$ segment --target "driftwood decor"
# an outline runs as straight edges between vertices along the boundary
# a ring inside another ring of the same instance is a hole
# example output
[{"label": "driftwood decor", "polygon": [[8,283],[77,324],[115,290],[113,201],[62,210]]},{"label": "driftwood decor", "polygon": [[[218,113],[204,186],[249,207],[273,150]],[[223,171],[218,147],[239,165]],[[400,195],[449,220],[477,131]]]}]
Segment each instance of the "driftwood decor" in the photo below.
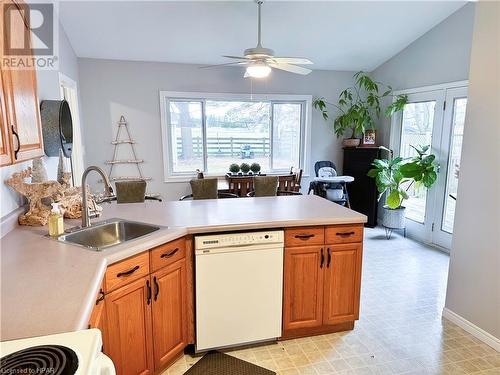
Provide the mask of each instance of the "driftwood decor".
[{"label": "driftwood decor", "polygon": [[[30,167],[25,170],[19,172],[13,173],[12,177],[4,182],[15,191],[25,196],[29,202],[29,209],[26,213],[19,216],[19,224],[23,225],[38,226],[42,226],[47,224],[51,208],[41,201],[48,197],[52,201],[56,201],[60,203],[60,207],[63,209],[65,218],[80,218],[82,209],[81,188],[77,187],[71,187],[69,182],[71,178],[71,173],[64,172],[62,176],[62,183],[55,181],[47,181],[31,183],[25,182],[25,178],[32,178],[32,169]],[[103,210],[97,205],[92,197],[88,197],[89,208],[97,213]]]}]

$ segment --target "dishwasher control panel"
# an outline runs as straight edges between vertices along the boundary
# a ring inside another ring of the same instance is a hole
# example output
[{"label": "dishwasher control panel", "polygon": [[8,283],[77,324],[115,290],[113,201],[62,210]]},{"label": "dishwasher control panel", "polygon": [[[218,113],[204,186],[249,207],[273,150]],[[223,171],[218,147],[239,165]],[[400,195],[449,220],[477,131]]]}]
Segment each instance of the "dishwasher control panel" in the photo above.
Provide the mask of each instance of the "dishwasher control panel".
[{"label": "dishwasher control panel", "polygon": [[267,231],[242,232],[232,233],[204,235],[195,236],[195,250],[210,249],[231,247],[255,245],[274,244],[283,245],[284,241],[284,232],[281,230],[271,230]]}]

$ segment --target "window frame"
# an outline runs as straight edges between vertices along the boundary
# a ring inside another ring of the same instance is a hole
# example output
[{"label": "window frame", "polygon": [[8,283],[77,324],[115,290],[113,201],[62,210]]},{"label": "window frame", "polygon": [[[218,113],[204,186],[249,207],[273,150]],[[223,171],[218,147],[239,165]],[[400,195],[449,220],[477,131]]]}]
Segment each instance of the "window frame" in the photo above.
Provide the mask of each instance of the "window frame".
[{"label": "window frame", "polygon": [[296,104],[301,104],[301,117],[300,132],[299,155],[299,168],[303,168],[303,176],[308,176],[308,171],[306,167],[310,164],[311,134],[312,95],[268,94],[247,94],[225,93],[188,92],[166,91],[159,91],[162,138],[162,150],[164,166],[164,182],[181,182],[188,181],[194,176],[195,172],[174,172],[173,170],[171,121],[170,116],[170,101],[189,101],[201,103],[203,148],[203,167],[205,175],[213,177],[224,177],[217,173],[206,173],[208,153],[207,155],[206,128],[206,101],[234,101],[257,102],[269,102],[271,107],[270,116],[271,127],[270,132],[270,156],[269,154],[271,170],[270,173],[280,173],[289,172],[282,169],[272,169],[273,159],[274,108],[274,104],[281,104],[285,103]]}]

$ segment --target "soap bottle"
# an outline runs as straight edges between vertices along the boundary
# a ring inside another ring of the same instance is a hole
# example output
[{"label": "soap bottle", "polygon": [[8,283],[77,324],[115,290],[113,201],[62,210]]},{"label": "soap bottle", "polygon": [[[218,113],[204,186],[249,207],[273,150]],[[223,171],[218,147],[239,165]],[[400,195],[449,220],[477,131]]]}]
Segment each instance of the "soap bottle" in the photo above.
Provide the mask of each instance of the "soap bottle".
[{"label": "soap bottle", "polygon": [[49,223],[48,221],[49,229],[49,235],[53,237],[56,237],[63,234],[64,232],[64,228],[63,215],[59,206],[59,203],[52,203],[52,209],[49,216]]}]

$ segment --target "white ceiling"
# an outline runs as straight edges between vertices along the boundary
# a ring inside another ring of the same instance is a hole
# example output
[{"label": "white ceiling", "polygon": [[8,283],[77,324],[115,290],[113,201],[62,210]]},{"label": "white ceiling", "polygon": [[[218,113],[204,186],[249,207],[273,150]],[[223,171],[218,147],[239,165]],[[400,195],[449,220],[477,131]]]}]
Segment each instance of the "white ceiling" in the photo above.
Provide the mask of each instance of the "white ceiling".
[{"label": "white ceiling", "polygon": [[[224,2],[202,1],[194,2],[146,1],[61,1],[59,10],[62,24],[78,57],[202,64],[212,64],[229,62],[219,55],[242,55],[244,48],[255,47],[256,41],[257,7],[253,1],[228,1]],[[351,1],[338,2],[334,1],[267,1],[263,6],[263,46],[274,49],[277,56],[309,57],[314,63],[313,69],[345,70],[373,70],[464,5],[465,1],[367,1],[363,2]]]}]

